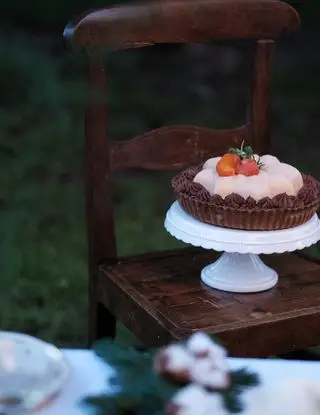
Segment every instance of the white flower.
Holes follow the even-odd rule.
[[[176,394],[171,401],[167,407],[167,412],[171,415],[219,415],[223,413],[222,403],[221,398],[218,394],[210,393],[198,385],[191,384],[191,385],[185,387],[178,392]]]

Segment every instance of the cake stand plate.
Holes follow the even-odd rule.
[[[210,287],[229,292],[248,293],[264,291],[275,286],[278,280],[278,272],[265,265],[258,254],[266,254],[290,252],[308,247],[320,240],[320,221],[316,214],[305,224],[289,229],[273,231],[249,231],[226,228],[215,226],[201,222],[187,214],[175,201],[167,212],[164,225],[167,231],[177,239],[196,246],[223,252],[220,258],[215,262],[203,268],[201,272],[201,280]]]

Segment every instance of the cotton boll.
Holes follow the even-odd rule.
[[[205,401],[209,398],[209,393],[203,388],[199,385],[191,384],[179,390],[174,397],[171,402],[182,406],[196,407],[201,401]]]
[[[187,341],[186,346],[187,348],[190,352],[198,357],[203,355],[207,356],[212,345],[212,341],[208,335],[202,332],[195,332]]]
[[[205,333],[200,331],[195,333],[187,340],[186,346],[189,351],[194,354],[198,356],[203,354],[207,355],[209,350],[212,345],[212,341],[210,337]]]
[[[196,365],[192,369],[190,373],[191,379],[193,382],[201,385],[211,390],[221,390],[225,389],[229,386],[230,382],[230,378],[227,370],[222,369],[225,365],[225,359],[221,358],[213,361],[209,356],[208,358],[204,358],[198,359]]]
[[[214,194],[215,184],[215,176],[212,170],[210,169],[206,169],[202,170],[194,177],[193,182],[201,184],[212,196]]]
[[[202,169],[213,169],[211,170],[216,171],[216,167],[221,157],[215,157],[207,160],[203,165]]]
[[[202,332],[196,332],[189,338],[186,344],[187,349],[193,354],[197,357],[206,357],[210,356],[213,358],[215,357],[219,359],[223,359],[226,358],[227,354],[226,350],[218,344],[214,343],[210,337],[206,334]]]
[[[161,374],[170,376],[171,379],[176,381],[180,383],[186,383],[190,378],[190,371],[194,364],[195,359],[183,346],[179,345],[170,345],[164,349],[156,356],[154,364],[154,368],[157,372]]]
[[[191,384],[180,390],[176,394],[168,405],[167,404],[166,412],[171,415],[225,415],[226,413],[223,408],[222,400],[220,396],[216,394],[210,393],[204,389],[200,386]]]
[[[210,350],[210,354],[209,356],[212,362],[212,368],[214,368],[216,370],[227,372],[229,371],[228,361],[227,357],[220,357],[222,356],[217,354],[217,350],[212,349]]]

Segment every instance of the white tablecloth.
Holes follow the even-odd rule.
[[[65,353],[70,363],[71,371],[71,375],[69,381],[64,390],[51,406],[39,413],[39,415],[85,415],[90,414],[89,410],[81,406],[80,402],[83,397],[90,394],[94,395],[106,390],[108,377],[113,371],[101,362],[91,351],[85,350],[66,350]],[[320,363],[316,362],[304,362],[284,360],[260,359],[229,359],[231,368],[247,367],[259,374],[263,383],[267,384],[271,384],[276,380],[287,378],[301,377],[320,381]]]

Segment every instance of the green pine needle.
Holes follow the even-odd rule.
[[[253,387],[258,385],[259,383],[259,379],[257,375],[244,368],[231,372],[231,379],[232,384],[236,384],[243,387]]]
[[[237,155],[242,159],[251,159],[255,160],[253,150],[251,146],[245,146],[244,148],[244,141],[243,141],[240,148],[229,148],[228,153],[231,153]]]
[[[254,154],[252,149],[251,146],[246,146],[243,151],[244,151],[244,152],[248,157],[248,158],[253,156],[253,154]]]
[[[83,401],[85,404],[89,405],[96,410],[97,415],[165,415],[165,407],[172,397],[179,389],[177,386],[171,384],[158,375],[153,369],[153,364],[155,349],[150,352],[140,352],[133,348],[128,348],[112,341],[100,341],[95,346],[95,351],[98,356],[115,370],[115,373],[109,381],[112,387],[111,393],[93,397],[89,397]],[[226,409],[231,413],[238,413],[242,411],[241,399],[241,394],[247,387],[251,387],[258,384],[258,380],[257,376],[246,369],[239,369],[230,373],[231,379],[231,385],[228,390],[222,393]],[[212,340],[217,341],[213,335]]]
[[[243,411],[243,407],[240,398],[245,389],[259,385],[259,379],[257,375],[251,372],[244,368],[243,368],[238,370],[230,372],[231,378],[231,387],[227,391],[223,392],[223,396],[225,408],[231,413],[239,413]]]
[[[224,402],[225,409],[231,414],[236,414],[242,412],[244,408],[242,404],[236,391],[231,388],[227,391],[222,393]]]

